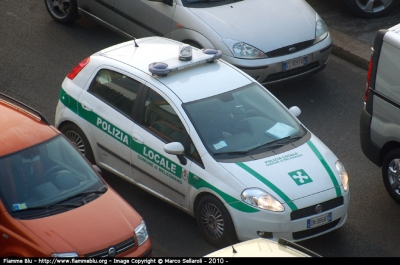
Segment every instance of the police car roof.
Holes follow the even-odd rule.
[[[152,76],[161,82],[174,92],[183,102],[188,102],[226,92],[246,85],[255,81],[225,61],[219,59],[211,63],[204,63],[169,73],[167,76]],[[149,65],[156,62],[169,62],[175,58],[179,64],[179,46],[183,43],[162,37],[150,37],[135,40],[139,47],[135,47],[135,41],[129,41],[110,47],[99,52],[103,56],[116,60],[138,69],[151,76],[149,69]],[[193,48],[193,53],[200,52],[198,49]],[[184,65],[188,62],[180,62]]]

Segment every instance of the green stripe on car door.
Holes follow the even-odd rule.
[[[60,97],[60,101],[67,107],[72,111],[85,120],[100,130],[109,135],[126,146],[131,149],[135,152],[149,160],[155,163],[160,167],[166,170],[181,180],[182,174],[182,167],[171,160],[145,145],[133,141],[131,136],[126,132],[122,130],[116,126],[112,123],[92,111],[89,111],[83,108],[81,104],[76,100],[70,96],[61,88]]]
[[[180,179],[182,175],[182,167],[179,165],[174,163],[154,150],[143,144],[138,143],[132,140],[128,134],[93,112],[85,110],[79,102],[70,96],[61,88],[60,97],[60,101],[73,112],[90,123],[103,132],[108,134],[130,148],[139,155],[141,155],[152,161],[158,162],[153,158],[153,159],[148,156],[149,151],[153,152],[154,156],[158,155],[163,158],[170,164],[174,164],[176,166],[176,170],[171,171],[171,167],[167,168],[163,167]],[[217,188],[191,172],[189,172],[189,185],[190,185],[197,189],[206,188],[212,190],[218,194],[232,207],[240,211],[250,213],[255,212],[259,212],[259,210],[246,204],[242,201],[238,200]],[[129,136],[126,139],[125,136]]]
[[[324,167],[330,177],[333,184],[335,188],[337,196],[341,196],[341,189],[336,177],[326,161],[319,151],[311,141],[308,141],[307,143],[308,145],[320,161]]]
[[[273,184],[258,173],[243,163],[239,162],[241,163],[237,163],[237,165],[255,177],[270,188],[273,191],[284,200],[284,201],[290,208],[293,211],[298,209],[297,207],[288,196]]]

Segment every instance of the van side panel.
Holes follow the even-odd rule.
[[[373,108],[374,112],[372,118],[371,129],[371,138],[374,143],[381,147],[386,143],[392,141],[400,142],[400,106],[395,106],[391,104],[386,100],[375,96],[374,101],[374,106]]]
[[[371,140],[376,144],[381,147],[386,143],[392,141],[400,142],[400,77],[400,35],[389,31],[384,38],[378,65],[373,103],[373,112],[371,124]]]
[[[379,59],[375,90],[380,94],[386,97],[399,104],[400,102],[400,77],[399,79],[400,71],[400,35],[395,34],[397,38],[389,43],[386,40],[388,35],[393,35],[388,32],[385,37],[382,45],[381,54]]]

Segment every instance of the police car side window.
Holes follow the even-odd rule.
[[[134,102],[137,96],[141,83],[120,73],[111,70],[105,69],[101,69],[97,74],[89,90],[89,92],[117,110],[129,117],[130,117]]]
[[[150,130],[154,134],[168,143],[171,142],[180,142],[185,148],[185,154],[202,165],[200,157],[184,126],[179,117],[171,106],[163,97],[153,90],[150,89],[146,97],[142,120],[142,124]]]

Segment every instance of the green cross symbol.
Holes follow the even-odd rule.
[[[312,180],[303,169],[298,169],[300,170],[293,171],[288,173],[291,178],[295,181],[298,186],[312,182],[313,182]]]

